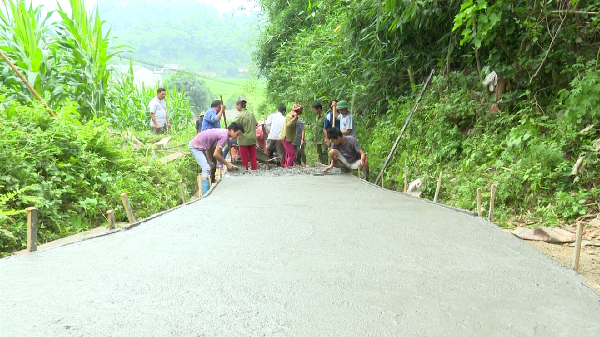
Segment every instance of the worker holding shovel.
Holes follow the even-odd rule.
[[[227,129],[211,129],[203,131],[195,136],[189,143],[188,147],[195,159],[202,169],[202,196],[210,189],[210,183],[208,179],[209,175],[216,169],[215,163],[215,159],[222,164],[226,166],[228,170],[238,169],[222,157],[222,149],[227,143],[229,139],[237,139],[244,131],[242,125],[236,122],[232,122]]]

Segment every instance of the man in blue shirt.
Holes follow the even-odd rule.
[[[202,124],[202,131],[210,129],[220,128],[220,120],[222,117],[224,110],[225,112],[225,107],[220,100],[214,100],[211,104],[211,109],[207,110],[204,117]]]
[[[335,124],[334,126],[332,122],[333,117],[333,113],[332,110],[329,110],[325,118],[323,128],[325,132],[325,142],[328,147],[330,147],[331,146],[330,141],[327,136],[327,130],[331,129],[331,128],[335,127],[339,129],[340,127],[340,117],[338,114],[338,119],[336,119]],[[332,107],[333,103],[337,103],[339,101],[335,100],[331,100],[333,101],[330,101],[330,107]]]
[[[204,117],[202,123],[202,127],[201,131],[212,129],[221,129],[220,121],[225,110],[225,107],[220,100],[214,100],[211,104],[211,108],[205,112]],[[226,158],[228,153],[230,152],[229,144],[223,148],[222,155],[223,158]]]

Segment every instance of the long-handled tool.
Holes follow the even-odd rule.
[[[387,166],[392,158],[399,143],[413,115],[419,105],[419,103],[433,76],[435,69],[432,69],[421,91],[402,128],[400,133],[395,142],[380,172],[375,181],[376,186],[382,178],[385,170]]]
[[[232,152],[233,154],[231,141],[232,140],[228,139],[228,143],[230,158],[230,162],[233,163],[233,157]],[[223,117],[226,129],[228,126],[226,118],[225,109],[223,111]],[[224,106],[224,102],[222,96],[223,95],[220,95],[220,99],[222,104],[222,106]]]

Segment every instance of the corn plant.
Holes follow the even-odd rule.
[[[145,102],[146,98],[143,93],[135,86],[132,66],[130,62],[129,71],[125,74],[113,73],[106,98],[106,118],[110,121],[111,125],[124,129],[132,129],[141,130],[148,124],[146,120],[146,114],[144,107],[148,102]]]
[[[185,127],[189,123],[191,123],[192,116],[189,98],[185,94],[185,90],[183,87],[179,93],[176,86],[171,87],[170,89],[167,85],[166,89],[167,91],[167,95],[165,99],[169,110],[169,119],[173,128],[177,130]]]
[[[110,31],[103,33],[104,22],[100,18],[97,6],[88,16],[83,0],[70,0],[71,10],[71,15],[67,14],[58,3],[58,14],[63,18],[58,31],[60,47],[69,51],[65,53],[66,61],[70,66],[70,73],[65,74],[65,81],[71,87],[73,99],[79,103],[81,115],[85,118],[89,118],[93,116],[99,116],[104,109],[110,73],[107,68],[110,58],[119,53],[120,47],[113,48],[113,52],[109,52]],[[63,90],[69,90],[65,86]]]
[[[105,117],[110,121],[113,126],[123,129],[129,129],[142,130],[147,128],[150,122],[149,103],[152,98],[157,95],[154,87],[147,87],[143,85],[141,88],[135,87],[132,64],[130,63],[129,71],[121,76],[117,72],[113,73],[106,98]],[[189,98],[185,96],[185,91],[178,92],[175,87],[166,86],[167,94],[165,98],[168,111],[168,116],[172,126],[175,130],[180,129],[190,122],[192,117]]]
[[[49,98],[51,104],[59,100],[63,97],[56,91],[58,80],[53,70],[61,65],[61,59],[57,52],[56,41],[49,32],[56,26],[47,22],[53,12],[51,11],[44,16],[42,14],[42,6],[35,7],[31,5],[27,6],[24,1],[5,0],[6,12],[0,11],[0,47],[38,93]],[[20,80],[4,62],[0,62],[0,79],[8,89],[8,98],[14,98],[24,101],[31,100],[34,96],[26,87],[24,83]]]

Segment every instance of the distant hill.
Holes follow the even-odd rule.
[[[244,13],[225,13],[221,16],[213,6],[194,1],[152,0],[104,0],[98,2],[101,18],[112,26],[112,36],[117,37],[117,44],[125,44],[133,48],[128,56],[157,64],[173,63],[183,65],[190,70],[227,77],[245,76],[244,71],[250,66],[253,43],[258,35],[258,13],[254,13],[250,16]]]

